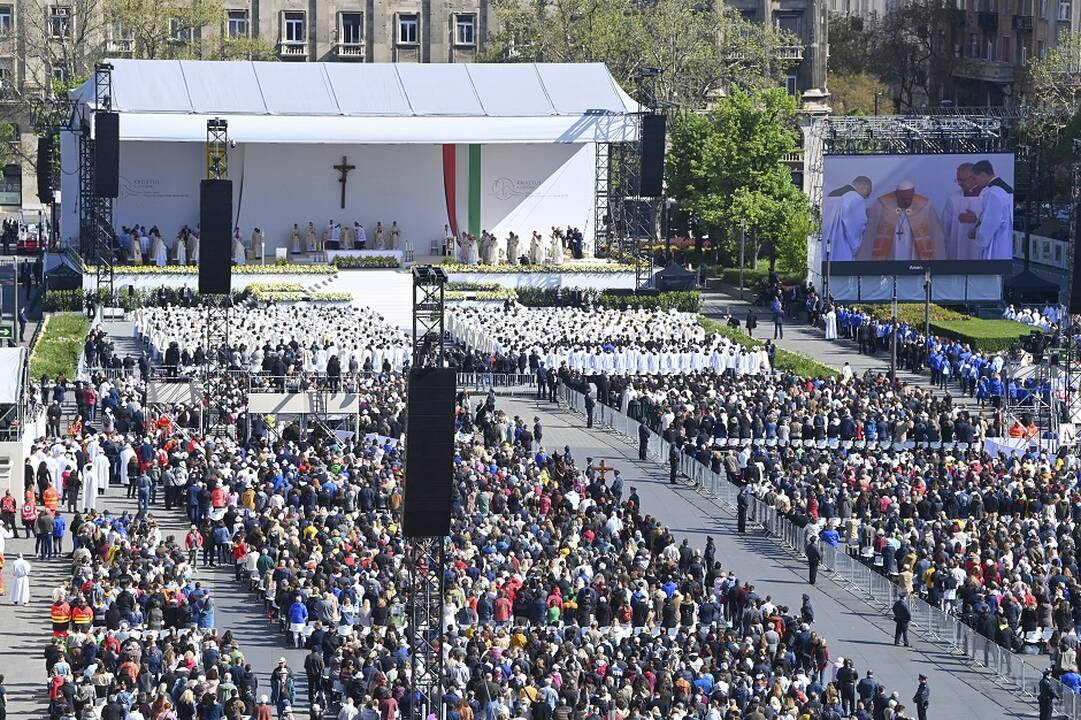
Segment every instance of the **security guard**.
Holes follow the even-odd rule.
[[[67,637],[72,617],[71,607],[63,598],[59,598],[51,604],[50,612],[53,634],[54,637]]]
[[[94,611],[87,603],[84,598],[80,597],[76,601],[74,605],[71,609],[71,615],[73,630],[77,633],[85,633],[89,632],[93,623],[94,615]]]

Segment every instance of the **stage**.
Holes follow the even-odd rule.
[[[588,249],[593,245],[597,142],[623,142],[635,138],[637,104],[618,87],[603,64],[483,64],[430,65],[112,60],[113,110],[120,114],[120,194],[115,203],[114,226],[157,226],[164,236],[174,237],[182,226],[196,227],[199,219],[199,181],[206,177],[206,120],[220,117],[228,122],[228,176],[233,184],[233,217],[247,244],[255,227],[263,230],[267,258],[288,245],[295,225],[303,244],[309,222],[321,237],[331,224],[363,224],[370,248],[380,222],[386,235],[395,220],[401,228],[400,243],[410,241],[418,255],[427,255],[434,243],[442,244],[447,227],[479,236],[483,229],[502,237],[513,231],[526,240],[535,229],[547,237],[553,226],[580,228]],[[62,181],[61,238],[72,246],[78,237],[78,133],[61,133]],[[92,79],[75,91],[79,111],[93,124],[94,83]]]

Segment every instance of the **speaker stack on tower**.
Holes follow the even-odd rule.
[[[232,182],[228,180],[213,179],[200,181],[200,223],[199,278],[198,287],[200,294],[229,294],[231,290],[231,276]]]
[[[656,114],[647,114],[642,117],[642,130],[640,142],[640,155],[641,161],[640,180],[641,186],[640,195],[644,197],[660,197],[663,193],[663,178],[665,155],[666,116]]]
[[[454,415],[456,388],[456,374],[453,368],[415,368],[410,370],[408,384],[406,447],[406,474],[403,504],[403,533],[405,537],[434,537],[450,535],[454,441]]]
[[[119,117],[117,113],[100,111],[95,113],[94,172],[94,194],[100,198],[117,198],[119,186]]]
[[[1075,210],[1075,227],[1072,270],[1072,277],[1069,297],[1068,310],[1070,314],[1076,314],[1081,313],[1081,251],[1078,250],[1077,244],[1081,239],[1081,212]]]
[[[51,204],[54,200],[53,172],[54,156],[54,143],[52,135],[38,137],[37,146],[36,171],[37,179],[37,196],[42,204]]]

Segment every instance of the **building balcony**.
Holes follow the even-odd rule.
[[[365,44],[362,42],[338,42],[336,45],[336,56],[341,59],[364,61],[365,57]]]
[[[308,45],[306,41],[281,41],[279,44],[279,55],[285,58],[303,58],[307,56],[308,52]]]
[[[1012,27],[1015,32],[1032,32],[1034,24],[1032,15],[1013,15],[1012,20]]]
[[[775,58],[779,60],[798,61],[802,61],[804,57],[804,47],[801,45],[786,45],[778,47],[775,54]]]
[[[952,74],[956,77],[1002,84],[1010,84],[1015,81],[1016,69],[1011,62],[967,58],[959,61]]]
[[[977,15],[977,24],[980,29],[986,32],[994,32],[998,30],[998,14],[986,11],[980,11]]]
[[[121,38],[119,39],[109,39],[106,43],[106,49],[108,53],[122,55],[132,54],[134,51],[134,40]]]

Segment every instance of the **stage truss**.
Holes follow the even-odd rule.
[[[440,718],[443,693],[442,615],[444,591],[445,548],[446,538],[441,536],[404,538],[410,575],[409,600],[409,634],[411,675],[411,701],[407,709],[410,720],[426,720],[431,713]],[[445,366],[444,290],[448,277],[440,266],[423,265],[413,267],[413,366],[419,368]],[[406,483],[410,482],[406,465]]]

